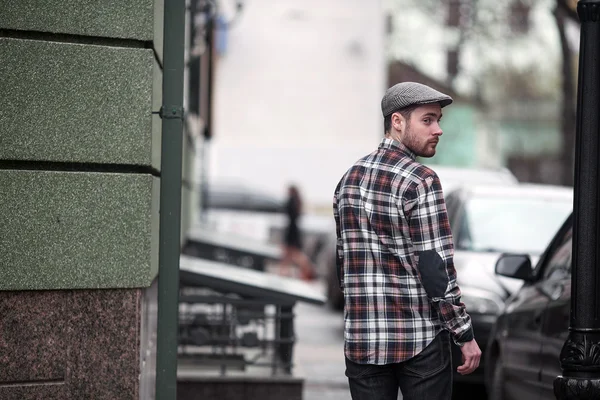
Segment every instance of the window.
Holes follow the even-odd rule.
[[[473,250],[473,244],[471,232],[471,227],[470,229],[471,224],[469,214],[465,211],[461,216],[460,225],[458,228],[459,232],[459,236],[457,244],[457,248],[460,250]],[[480,251],[486,251],[485,249]]]
[[[473,6],[472,1],[466,0],[446,0],[447,8],[446,21],[446,25],[450,27],[461,28],[467,28],[469,25]]]
[[[526,4],[521,0],[517,0],[512,3],[510,8],[509,23],[510,28],[512,33],[523,34],[529,32],[529,22],[530,6]]]
[[[447,25],[453,27],[457,27],[460,25],[461,13],[461,0],[449,0],[448,5]]]
[[[560,243],[555,249],[554,253],[550,255],[543,274],[544,280],[558,280],[568,278],[571,272],[572,258],[572,227],[566,233],[559,243]]]
[[[449,218],[449,219],[453,219],[457,202],[458,202],[458,198],[457,200],[458,194],[455,192],[453,192],[446,196],[445,201],[446,206]]]
[[[459,206],[458,192],[453,192],[446,196],[445,201],[448,217],[451,226],[451,230],[454,230],[456,222],[458,206]]]
[[[464,213],[461,213],[462,219],[460,223],[457,241],[457,250],[462,250],[480,252],[501,252],[524,253],[535,255],[541,254],[546,248],[555,233],[572,210],[572,202],[570,198],[565,196],[548,197],[518,196],[505,196],[496,194],[471,197],[465,204]]]
[[[458,74],[459,66],[459,53],[458,49],[454,49],[452,50],[447,50],[447,72],[450,77],[454,77]]]

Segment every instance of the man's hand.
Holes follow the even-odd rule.
[[[457,372],[462,375],[466,375],[471,373],[475,371],[479,365],[481,356],[481,351],[476,341],[474,339],[470,341],[465,343],[461,348],[462,356],[463,360],[463,364],[457,368]]]

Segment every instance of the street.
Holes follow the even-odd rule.
[[[297,341],[294,351],[294,375],[305,378],[303,400],[349,400],[350,396],[347,379],[344,374],[345,369],[343,351],[343,316],[341,312],[334,311],[327,306],[318,306],[302,303],[298,303],[295,308],[296,316],[295,320],[296,326]],[[455,387],[453,398],[458,400],[466,398],[470,399],[483,400],[487,398],[483,387],[468,387]],[[315,286],[324,291],[324,283],[318,281]],[[401,394],[398,399],[402,399]]]
[[[345,369],[343,351],[343,316],[340,312],[336,312],[325,306],[317,306],[299,303],[295,308],[297,314],[296,319],[296,325],[297,341],[294,358],[296,364],[294,370],[294,374],[305,378],[304,400],[346,400],[350,399],[347,379],[344,374]]]

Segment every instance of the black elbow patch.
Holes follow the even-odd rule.
[[[421,278],[422,283],[427,293],[430,298],[439,298],[444,297],[449,281],[444,262],[438,253],[434,250],[426,250],[428,251],[416,252],[419,257],[418,268]]]

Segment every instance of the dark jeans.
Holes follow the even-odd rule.
[[[403,400],[450,400],[452,396],[452,370],[450,337],[448,332],[443,330],[423,351],[416,356],[404,362],[384,365],[358,364],[346,359],[346,375],[349,380],[350,391],[353,400],[397,400],[399,387],[403,396]]]

